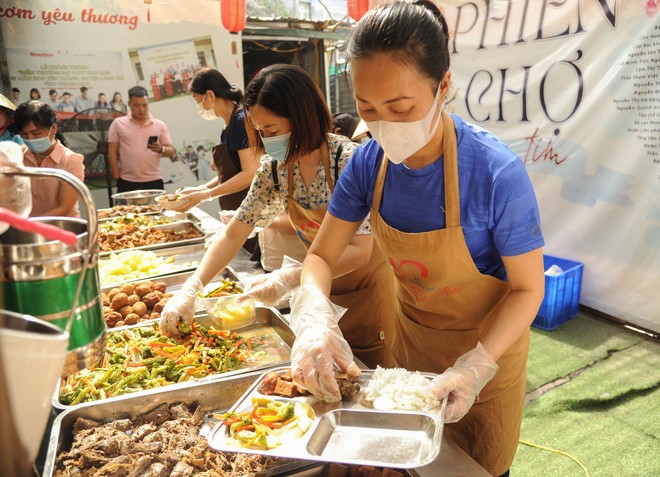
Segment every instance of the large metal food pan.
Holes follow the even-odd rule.
[[[263,370],[279,366],[287,365],[290,361],[290,355],[295,336],[283,316],[274,308],[258,306],[255,310],[256,322],[240,330],[239,334],[245,338],[256,337],[262,338],[265,342],[262,349],[267,353],[258,362],[241,369],[218,374],[213,374],[195,381],[169,384],[161,389],[177,389],[191,382],[201,383],[208,381],[224,380],[236,375],[244,374],[252,371]],[[52,398],[52,404],[56,411],[60,411],[75,408],[88,404],[86,403],[73,406],[62,404],[59,400],[60,382],[57,386]],[[94,401],[89,404],[111,402],[126,399],[128,395],[122,395],[108,398],[102,401]],[[129,396],[142,396],[151,394],[153,390],[132,392]],[[153,326],[154,323],[146,322],[135,326],[142,327]],[[120,328],[109,331],[108,333],[121,332]]]
[[[199,220],[196,216],[191,213],[187,212],[186,213],[174,212],[160,213],[162,212],[148,212],[144,213],[131,213],[135,216],[141,216],[148,217],[154,220],[161,220],[166,219],[172,223],[180,221],[184,221],[199,222]],[[118,219],[128,214],[129,213],[113,217],[99,218],[97,222],[102,223]]]
[[[134,394],[96,403],[81,404],[62,413],[55,418],[49,439],[43,477],[50,477],[54,476],[57,454],[69,449],[73,441],[73,427],[77,418],[82,418],[105,422],[121,419],[134,419],[163,403],[171,404],[182,402],[189,406],[198,405],[209,412],[224,412],[252,385],[261,372],[252,372],[233,376],[220,380],[192,383],[187,383],[181,386],[155,389],[138,396]],[[298,461],[270,469],[259,476],[290,475],[295,469],[310,467],[310,462]],[[208,432],[209,428],[208,424],[201,430]]]
[[[165,191],[161,189],[147,189],[143,190],[137,190],[112,194],[111,197],[115,205],[140,205],[155,204],[155,197],[165,193]]]
[[[129,250],[154,250],[184,245],[197,244],[199,243],[204,244],[206,240],[207,234],[198,227],[198,225],[191,221],[181,221],[175,223],[159,225],[152,227],[154,229],[158,229],[162,231],[181,233],[185,233],[191,230],[197,231],[200,235],[199,237],[179,240],[148,245],[133,247],[129,249],[121,249],[110,251],[102,252],[98,255],[101,257],[106,257],[114,253],[120,253]]]
[[[351,398],[337,403],[326,403],[311,396],[303,396],[290,399],[308,403],[314,412],[314,421],[310,428],[298,439],[267,450],[237,447],[227,440],[227,426],[217,424],[208,437],[210,447],[220,451],[237,451],[282,457],[394,468],[413,468],[430,464],[438,457],[441,445],[446,400],[438,407],[429,411],[376,411],[364,401],[359,393]],[[274,396],[265,396],[257,390],[268,373],[264,373],[230,410],[238,413],[251,410],[253,397],[265,397],[277,400],[288,400]],[[366,386],[375,370],[363,370],[358,382],[362,386]],[[285,373],[289,368],[281,368],[270,371]]]
[[[153,282],[162,282],[166,284],[166,293],[172,293],[180,290],[182,285],[189,277],[193,275],[194,271],[166,275],[155,279],[141,279],[125,283],[137,283],[149,280]],[[211,287],[215,284],[219,284],[220,280],[224,279],[228,279],[236,282],[240,281],[236,273],[231,267],[228,267],[207,285]],[[135,325],[127,325],[108,328],[110,330],[118,330],[126,328],[133,328],[137,326],[143,326],[158,320],[144,320]],[[201,316],[207,314],[200,300],[198,300],[197,307],[195,311],[195,316]],[[113,288],[122,286],[119,284],[113,284],[112,286],[103,288],[101,291],[108,292]]]
[[[195,270],[202,259],[205,252],[205,247],[203,243],[196,243],[194,244],[184,245],[152,250],[157,257],[164,258],[168,258],[173,257],[173,263],[182,266],[176,272],[170,273],[160,273],[140,278],[133,279],[120,282],[102,284],[102,290],[108,290],[125,283],[148,280],[153,280],[158,279],[159,281],[165,277]],[[107,260],[109,255],[101,257],[101,260]],[[120,251],[113,253],[122,253]]]
[[[166,274],[161,276],[148,277],[102,286],[101,291],[108,292],[112,289],[120,286],[125,283],[132,283],[144,281],[156,281],[165,283],[167,287],[167,293],[179,290],[184,282],[194,273],[194,269],[188,271],[182,271],[170,274]],[[221,279],[225,278],[234,281],[241,281],[233,268],[228,266],[215,278],[212,280],[208,286],[213,286],[214,283],[218,283]],[[180,261],[189,262],[201,260],[201,256],[197,257],[197,252],[192,252],[189,254],[176,255],[183,258]],[[163,251],[163,253],[168,252],[171,250]],[[202,246],[202,255],[204,250]]]

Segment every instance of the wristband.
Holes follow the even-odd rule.
[[[165,145],[161,145],[161,148],[160,153],[163,154],[165,150]]]

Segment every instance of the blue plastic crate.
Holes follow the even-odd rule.
[[[552,256],[544,255],[544,270],[548,270],[553,264],[559,266],[564,272],[557,276],[545,276],[545,296],[538,313],[532,325],[545,330],[554,330],[566,321],[577,316],[579,307],[583,270],[584,266],[582,262],[573,261]]]

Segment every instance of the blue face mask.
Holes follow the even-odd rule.
[[[260,134],[266,153],[272,158],[281,162],[285,161],[289,144],[290,133],[286,133],[281,135],[269,137],[264,137]]]
[[[55,141],[50,141],[50,129],[49,134],[45,137],[34,139],[23,139],[26,146],[32,151],[39,154],[42,154],[55,144]]]

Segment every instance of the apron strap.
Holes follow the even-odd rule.
[[[278,171],[278,162],[276,159],[272,159],[271,162],[271,169],[275,191],[279,192],[280,190],[279,178]]]
[[[457,159],[457,142],[455,129],[453,119],[443,108],[442,113],[443,121],[444,165],[445,204],[446,210],[446,227],[460,227],[460,200],[459,181]]]
[[[375,185],[372,200],[372,209],[377,210],[379,209],[382,198],[386,173],[389,161],[384,152],[380,166]]]

